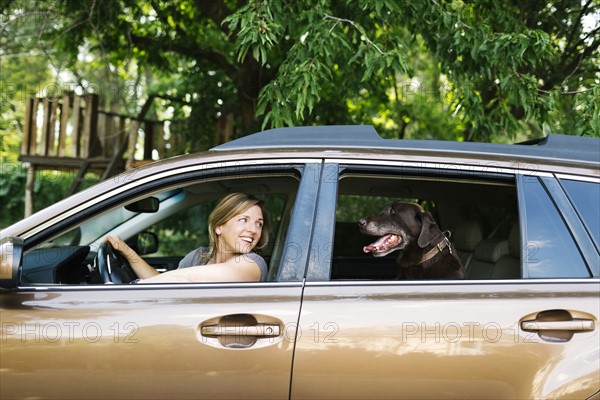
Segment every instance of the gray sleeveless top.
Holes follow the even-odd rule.
[[[188,268],[188,267],[204,265],[205,263],[202,256],[208,252],[208,248],[204,247],[200,247],[188,253],[179,263],[178,268]],[[267,275],[267,266],[265,260],[259,255],[253,252],[240,256],[245,257],[257,264],[260,270],[260,281],[266,281]]]

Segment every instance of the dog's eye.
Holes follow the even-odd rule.
[[[395,214],[395,211],[393,207],[389,207],[388,209],[388,213],[391,215]]]

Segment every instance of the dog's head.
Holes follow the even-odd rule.
[[[399,202],[387,206],[378,214],[364,218],[358,221],[359,228],[362,234],[373,236],[379,236],[378,240],[369,245],[363,247],[363,252],[370,253],[376,257],[381,257],[397,250],[402,250],[408,247],[416,244],[419,248],[424,248],[431,244],[435,239],[439,237],[440,233],[436,223],[431,214],[425,211],[420,205],[412,203],[403,203]]]

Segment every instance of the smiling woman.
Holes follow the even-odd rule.
[[[217,205],[209,217],[208,226],[210,241],[209,247],[200,247],[187,254],[181,261],[178,269],[166,272],[161,274],[146,262],[119,237],[106,237],[111,245],[123,255],[140,279],[136,283],[195,282],[219,282],[264,281],[267,275],[267,268],[266,263],[260,255],[252,252],[255,248],[260,249],[264,248],[268,241],[268,217],[263,202],[252,195],[241,193],[233,193],[224,197]]]

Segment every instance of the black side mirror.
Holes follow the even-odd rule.
[[[131,203],[125,206],[125,209],[129,211],[143,213],[156,213],[159,209],[159,202],[158,198],[154,197],[149,197]]]
[[[154,253],[158,251],[159,245],[159,240],[157,235],[152,232],[144,231],[136,235],[127,241],[128,245],[135,250],[137,254],[141,256]]]

